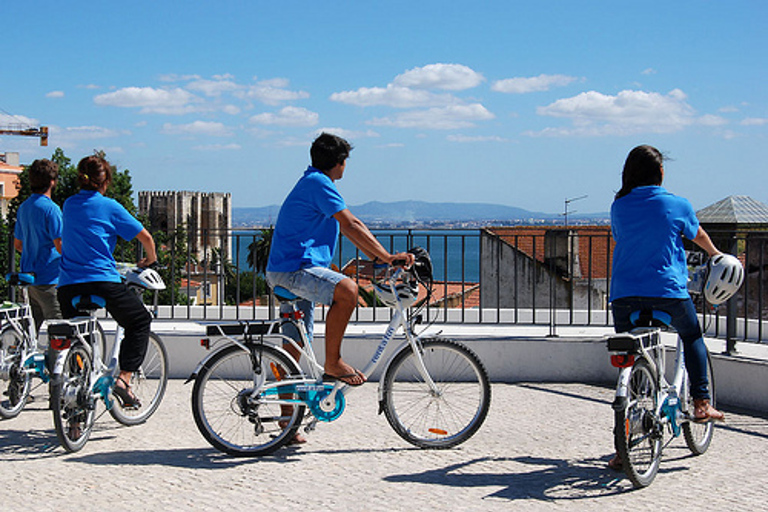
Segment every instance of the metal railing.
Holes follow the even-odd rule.
[[[521,227],[508,228],[419,230],[411,229],[378,229],[372,231],[390,252],[404,251],[413,246],[422,246],[431,254],[434,270],[434,295],[427,309],[429,321],[440,323],[461,323],[546,325],[554,335],[558,326],[611,326],[611,318],[608,300],[613,244],[608,226],[586,227]],[[271,296],[253,292],[264,289],[263,277],[255,274],[248,264],[249,246],[259,240],[260,230],[237,229],[183,234],[184,243],[180,244],[175,233],[167,234],[160,250],[166,252],[169,263],[163,272],[171,291],[160,312],[161,318],[218,320],[275,318],[276,308]],[[761,231],[741,234],[709,233],[722,249],[738,255],[745,264],[747,278],[741,291],[727,305],[714,311],[698,303],[708,334],[734,341],[764,341],[766,337],[764,320],[768,315],[768,293],[766,269],[768,232]],[[369,285],[368,278],[360,273],[355,261],[363,255],[347,240],[342,237],[333,261],[365,290]],[[366,306],[362,300],[352,320],[359,322],[387,321],[390,317],[388,308]],[[324,319],[325,308],[320,308],[319,318]]]

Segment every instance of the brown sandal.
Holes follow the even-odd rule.
[[[613,470],[616,471],[623,471],[623,462],[621,458],[618,454],[616,454],[609,460],[608,465],[608,467]]]
[[[113,394],[117,399],[123,409],[130,409],[134,410],[141,407],[141,402],[130,390],[131,386],[121,377],[117,377],[113,390]],[[122,382],[125,386],[124,388],[117,383]]]

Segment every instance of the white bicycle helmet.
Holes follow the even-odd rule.
[[[398,297],[403,307],[407,308],[413,305],[418,296],[418,283],[414,280],[409,280],[405,283],[399,283],[395,285],[395,294],[386,282],[382,282],[374,281],[373,285],[375,289],[376,295],[383,303],[394,308],[398,301]]]
[[[135,267],[123,272],[121,272],[127,285],[137,286],[149,290],[163,290],[167,287],[160,275],[154,270],[150,268],[143,268]]]
[[[718,305],[723,303],[729,299],[739,290],[744,278],[744,272],[743,267],[737,258],[728,254],[719,254],[710,259],[707,265],[708,269],[708,273],[703,288],[705,298],[711,305]]]

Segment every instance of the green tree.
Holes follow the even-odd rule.
[[[272,239],[274,232],[274,226],[269,227],[261,230],[259,238],[248,245],[247,264],[259,274],[265,274],[270,252]]]
[[[166,289],[159,293],[159,303],[170,305],[186,305],[190,299],[182,292],[181,283],[182,276],[185,272],[187,259],[187,241],[186,230],[180,226],[173,234],[160,231],[153,234],[157,249],[159,267],[158,271],[166,284]]]

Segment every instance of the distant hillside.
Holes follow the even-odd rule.
[[[462,223],[491,224],[512,224],[546,222],[555,222],[562,219],[562,215],[528,211],[520,208],[495,204],[473,203],[431,203],[420,201],[406,201],[387,203],[375,201],[356,206],[350,206],[350,210],[363,221],[378,226],[384,225],[413,226]],[[267,226],[275,223],[280,205],[271,205],[265,207],[233,208],[233,226]],[[574,222],[604,222],[608,217],[608,213],[597,213],[568,216]]]

